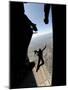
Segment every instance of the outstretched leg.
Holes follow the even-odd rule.
[[[38,63],[36,71],[36,73],[39,69],[40,64],[39,66],[40,63],[40,58],[38,59]]]
[[[42,64],[43,66],[44,62],[43,57],[42,59],[41,57]]]
[[[40,59],[42,63],[38,65],[40,66],[39,67],[43,65],[44,63],[44,62],[43,58],[40,58]]]

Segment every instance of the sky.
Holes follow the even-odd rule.
[[[25,9],[25,13],[32,22],[36,24],[38,30],[37,34],[33,35],[35,36],[46,33],[48,33],[52,32],[52,13],[50,8],[49,17],[49,23],[47,24],[44,23],[44,4],[42,3],[25,3],[24,6]]]

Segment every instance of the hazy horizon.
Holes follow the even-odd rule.
[[[32,38],[34,38],[38,37],[42,35],[52,34],[52,31],[48,32],[41,32],[43,33],[39,32],[38,34],[38,32],[32,35]]]

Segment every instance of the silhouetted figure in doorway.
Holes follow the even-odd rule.
[[[25,24],[25,35],[24,33],[25,37],[25,42],[23,42],[27,44],[25,44],[26,46],[24,47],[28,47],[27,48],[26,52],[27,50],[26,57],[26,62],[25,64],[28,65],[26,63],[28,63],[29,64],[28,52],[28,48],[33,34],[33,32],[36,32],[37,30],[36,24],[32,23],[30,19],[24,14]]]
[[[44,64],[43,55],[43,51],[45,50],[46,46],[42,49],[39,48],[38,52],[37,50],[34,51],[35,55],[36,53],[38,57],[38,63],[37,67],[36,72],[38,71],[40,66]],[[41,64],[39,63],[42,62]]]

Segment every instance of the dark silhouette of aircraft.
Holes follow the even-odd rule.
[[[34,53],[37,54],[38,58],[38,63],[37,67],[36,72],[38,71],[40,66],[44,64],[43,55],[43,51],[45,50],[46,46],[42,49],[40,47],[39,50],[34,50]],[[42,63],[40,65],[40,60]]]
[[[32,22],[25,14],[24,3],[20,2],[10,1],[10,88],[21,88],[20,86],[22,82],[24,86],[24,83],[23,82],[26,77],[27,74],[28,76],[27,72],[28,74],[28,71],[32,70],[33,66],[34,68],[35,63],[33,62],[30,63],[29,61],[28,54],[28,48],[32,37],[33,31],[37,31],[37,29],[36,24],[32,23]],[[35,86],[36,86],[36,82],[35,81]],[[36,81],[34,79],[32,80]]]
[[[44,14],[44,20],[45,24],[48,24],[49,20],[49,14],[50,8],[51,6],[52,13],[52,17],[53,31],[53,69],[52,84],[53,86],[62,85],[66,85],[66,6],[64,5],[48,4],[44,4],[44,12],[45,16]]]

